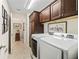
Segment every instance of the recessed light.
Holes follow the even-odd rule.
[[[28,8],[29,10],[31,6],[32,6],[33,2],[33,1],[34,0],[31,0],[29,5]]]
[[[21,9],[17,9],[17,11],[21,11]]]

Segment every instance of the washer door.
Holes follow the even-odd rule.
[[[33,38],[32,41],[32,52],[35,57],[37,57],[37,40],[36,42]]]

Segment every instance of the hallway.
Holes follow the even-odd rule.
[[[9,54],[9,55],[8,59],[32,59],[30,58],[30,54],[29,51],[30,53],[30,48],[24,45],[22,41],[18,41],[14,42],[14,43],[12,47],[12,54]]]
[[[75,44],[76,43],[70,44],[70,42],[71,40],[69,40],[68,39],[72,39],[72,40],[73,43],[73,39],[76,39],[78,38],[78,6],[78,0],[0,0],[0,59],[77,59],[77,54],[77,45],[72,45]],[[68,45],[68,47],[70,48],[66,48],[66,45]],[[71,45],[75,46],[73,47],[69,47]],[[57,38],[54,38],[54,36],[57,36]],[[47,43],[43,45],[46,41]],[[66,43],[67,39],[68,41]],[[61,43],[63,44],[58,44]],[[49,47],[51,46],[52,48]],[[53,49],[56,48],[58,49]],[[72,51],[75,50],[76,50],[76,51]],[[58,58],[61,57],[63,58]],[[62,34],[59,34],[60,33]],[[41,35],[42,34],[44,35]],[[33,36],[34,35],[36,36]],[[59,40],[60,39],[62,40]],[[64,52],[65,51],[67,52]],[[72,58],[73,57],[75,58]]]

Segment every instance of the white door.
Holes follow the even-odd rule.
[[[1,38],[0,40],[0,59],[1,59]]]
[[[48,44],[44,42],[40,42],[40,59],[62,59],[62,51],[61,50],[56,48],[56,47],[48,45]]]

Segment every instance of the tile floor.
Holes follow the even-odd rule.
[[[12,52],[8,57],[8,59],[31,59],[30,54],[30,48],[29,47],[24,45],[22,41],[18,41],[14,43],[12,47]]]

